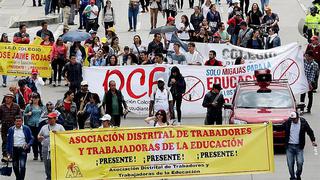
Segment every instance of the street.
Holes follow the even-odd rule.
[[[282,45],[297,42],[305,49],[307,42],[299,33],[298,26],[300,19],[306,17],[302,7],[308,8],[311,3],[306,0],[270,0],[272,11],[278,14],[280,18],[280,34]],[[144,44],[148,44],[153,39],[153,35],[149,35],[150,27],[150,15],[146,13],[138,15],[138,23],[137,32],[127,32],[128,28],[127,10],[128,4],[128,0],[112,0],[113,7],[116,15],[116,32],[120,38],[120,44],[122,48],[126,45],[131,45],[133,36],[136,34],[140,35]],[[234,176],[208,177],[184,178],[185,179],[200,180],[204,179],[217,180],[272,180],[282,180],[289,179],[289,174],[286,162],[286,155],[282,152],[276,152],[275,157],[275,172],[271,174],[264,174],[242,175]],[[320,179],[320,175],[319,171],[320,165],[320,156],[314,155],[314,151],[308,136],[306,138],[306,146],[304,152],[304,162],[302,178],[306,180],[316,180]],[[320,100],[320,90],[314,94],[313,106],[310,114],[303,115],[309,123],[315,134],[318,145],[320,144]],[[26,178],[28,180],[41,180],[45,179],[45,175],[43,162],[32,160],[34,154],[30,153],[28,156]],[[43,95],[42,100],[45,102],[51,101],[55,103],[57,99],[62,99],[68,87],[58,87],[46,86],[42,89]],[[137,126],[141,127],[145,126],[144,117],[135,117],[130,113],[126,119],[122,119],[121,125],[129,127]],[[204,114],[202,117],[182,118],[182,125],[203,125],[204,119]],[[181,14],[189,15],[194,11],[188,8],[187,1],[185,1],[183,12],[179,12],[175,21],[179,23]],[[227,6],[224,0],[218,9],[223,16],[222,21],[227,21]],[[4,27],[0,27],[1,33],[7,32],[10,38],[19,29],[15,28],[10,29]],[[50,24],[48,28],[57,34],[61,33],[61,24]],[[36,32],[41,27],[33,27],[27,30],[32,39]],[[17,83],[18,79],[9,76],[8,87],[13,83]],[[159,13],[158,22],[158,26],[165,24],[165,20]],[[101,37],[105,34],[100,22],[100,27],[97,35]],[[0,96],[1,98],[9,89],[0,87]],[[11,180],[15,179],[14,174],[10,177],[1,176],[1,180]],[[43,14],[44,12],[44,7],[36,7],[35,9]],[[25,2],[31,7],[33,2],[29,0]],[[296,101],[299,102],[301,98],[297,95]],[[78,28],[78,25],[73,25],[72,29]],[[252,0],[251,3],[256,2],[261,3],[257,0]],[[76,24],[78,24],[78,16],[76,16]],[[198,1],[194,2],[197,6]],[[247,163],[250,163],[249,158]]]

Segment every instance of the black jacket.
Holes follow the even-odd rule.
[[[169,78],[168,87],[171,87],[170,90],[171,93],[174,98],[179,97],[177,96],[182,96],[182,94],[184,94],[186,90],[186,83],[183,76],[175,77],[171,75]],[[175,79],[176,81],[176,83],[175,84],[171,84],[171,79]]]
[[[248,40],[247,44],[247,48],[256,49],[263,49],[263,44],[261,40],[261,39],[258,38],[257,40],[258,44],[258,48],[253,48],[253,39],[252,38]]]
[[[155,54],[158,53],[164,53],[163,44],[162,42],[157,43],[159,44],[155,43],[155,41],[153,41],[149,43],[147,52],[148,54],[155,53]]]
[[[109,89],[105,94],[103,98],[103,100],[102,105],[105,111],[105,113],[111,115],[112,113],[112,96],[113,96],[111,91]],[[123,114],[123,106],[126,110],[127,109],[127,105],[122,94],[120,90],[116,90],[116,94],[118,99],[119,111],[121,112],[119,112],[122,117]]]
[[[218,115],[222,115],[222,109],[225,102],[224,97],[222,93],[219,94],[221,94],[219,98],[217,100],[217,104],[218,105],[214,106],[212,104],[215,98],[218,94],[211,91],[209,91],[205,96],[202,105],[203,107],[207,108],[207,116],[214,117],[212,116]]]
[[[64,76],[66,76],[68,81],[72,83],[76,83],[80,84],[83,79],[82,74],[82,65],[80,63],[70,64],[72,63],[67,63],[64,68],[63,73]]]
[[[301,124],[299,138],[299,147],[300,149],[304,149],[305,143],[305,134],[307,133],[309,136],[311,141],[315,141],[315,137],[313,131],[306,120],[304,118],[300,117],[300,122]],[[285,132],[285,140],[286,148],[289,142],[290,132],[290,131],[292,120],[293,119],[289,118],[288,121],[284,122],[281,126],[274,126],[274,130],[284,130]]]
[[[193,13],[190,18],[190,22],[193,26],[196,32],[199,32],[200,30],[200,22],[201,24],[204,18],[201,12],[197,17],[195,14],[196,13]]]
[[[82,60],[85,60],[86,58],[86,52],[84,47],[82,46],[79,47],[79,48],[82,54]],[[77,53],[75,49],[77,48],[75,46],[71,46],[70,49],[70,54],[76,54]]]
[[[53,34],[50,30],[47,30],[47,33],[49,33],[49,40],[50,42],[54,42],[55,40]],[[43,33],[44,33],[42,29],[38,31],[37,32],[36,34],[37,36],[42,38]]]

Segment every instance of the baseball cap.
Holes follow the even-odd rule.
[[[298,117],[297,116],[296,112],[291,112],[290,114],[290,118],[294,119]]]
[[[89,32],[89,34],[96,34],[97,32],[91,29]]]
[[[56,118],[57,117],[57,113],[53,112],[50,113],[46,116],[49,118]]]
[[[81,86],[85,86],[89,84],[88,83],[87,81],[82,81],[81,84]]]
[[[318,36],[315,36],[315,35],[311,37],[311,40],[318,40]]]
[[[33,68],[31,72],[32,75],[37,74],[39,73],[37,69],[35,68]]]
[[[111,120],[111,116],[109,114],[105,114],[104,116],[99,119],[102,121],[108,121],[106,120],[110,121]]]
[[[160,81],[165,82],[163,78],[158,78],[157,82],[158,81]]]
[[[102,37],[101,39],[101,43],[105,43],[109,40],[105,37]]]
[[[34,68],[32,68],[31,73],[32,74],[39,74],[39,73],[38,69]]]
[[[167,19],[167,21],[175,21],[175,18],[171,16],[170,15]]]
[[[219,33],[216,33],[212,36],[215,37],[220,37]]]
[[[11,92],[7,93],[3,96],[6,97],[10,97],[14,98],[14,94]]]

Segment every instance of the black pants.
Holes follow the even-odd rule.
[[[40,142],[39,142],[37,137],[39,133],[39,128],[34,126],[28,126],[30,129],[32,133],[33,138],[34,136],[34,141],[32,145],[32,147],[33,153],[35,158],[38,158],[39,153],[41,158],[42,156],[42,146]]]
[[[33,6],[36,6],[36,0],[33,0]],[[41,6],[41,0],[38,0],[38,6]]]
[[[245,14],[246,15],[247,15],[249,7],[250,2],[249,1],[251,0],[240,0],[240,8],[242,9]],[[245,9],[243,8],[244,6],[244,2],[245,4]]]
[[[27,154],[26,150],[20,147],[13,147],[13,153],[12,160],[13,168],[16,178],[16,180],[24,180],[25,177],[26,167]]]
[[[174,17],[176,16],[177,12],[175,11],[169,10],[165,10],[167,19],[169,16]]]
[[[58,14],[59,12],[60,14],[60,7],[58,5],[58,0],[52,0],[51,5],[51,13],[55,13],[57,9]]]
[[[9,128],[5,126],[4,125],[3,123],[1,129],[2,146],[2,156],[7,156],[7,148],[6,150],[7,142],[7,138],[8,130]]]
[[[84,10],[83,6],[82,8],[81,6],[79,9],[79,25],[80,23],[79,28],[80,26],[82,30],[83,27],[86,27],[86,16],[82,14]]]
[[[141,8],[142,6],[143,11],[148,11],[149,1],[150,0],[140,0]]]
[[[62,72],[63,67],[65,64],[65,60],[61,58],[56,58],[58,59],[54,59],[51,64],[52,68],[54,72],[53,74],[53,78],[52,78],[55,83],[57,79],[57,74],[58,76],[58,82],[61,82]]]
[[[313,92],[312,91],[308,91],[308,100],[307,111],[311,111],[311,109],[313,101]],[[300,100],[301,102],[305,102],[306,93],[302,94],[301,93]]]
[[[206,117],[205,121],[205,125],[214,125],[214,124],[218,125],[222,125],[222,112],[219,112],[215,114],[207,114]]]
[[[91,19],[87,19],[86,24],[86,32],[89,32],[92,28],[92,30],[97,31],[98,29],[98,25],[99,27],[98,22],[98,18],[97,18],[93,20]]]
[[[87,117],[85,114],[78,114],[77,117],[78,117],[78,121],[79,129],[84,129],[85,119],[86,121]]]
[[[194,0],[189,0],[189,8],[193,8],[194,6]]]
[[[183,1],[185,0],[178,0],[178,8],[181,9],[183,8]]]
[[[120,127],[121,120],[121,116],[119,115],[111,115],[111,124],[114,126]]]
[[[182,95],[178,96],[173,98],[173,107],[176,103],[176,107],[178,122],[181,122],[181,109],[182,99]],[[173,119],[175,119],[175,114],[173,114]]]
[[[114,22],[104,22],[104,25],[105,31],[109,28],[114,26]],[[106,33],[107,33],[107,32],[106,31]]]
[[[80,83],[82,82],[70,82],[69,86],[69,90],[73,91],[75,93],[79,91],[80,91]]]

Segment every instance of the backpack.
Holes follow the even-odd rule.
[[[31,78],[27,77],[26,79],[27,85],[32,91],[32,92],[36,92],[37,94],[37,88],[35,84],[35,83]]]

